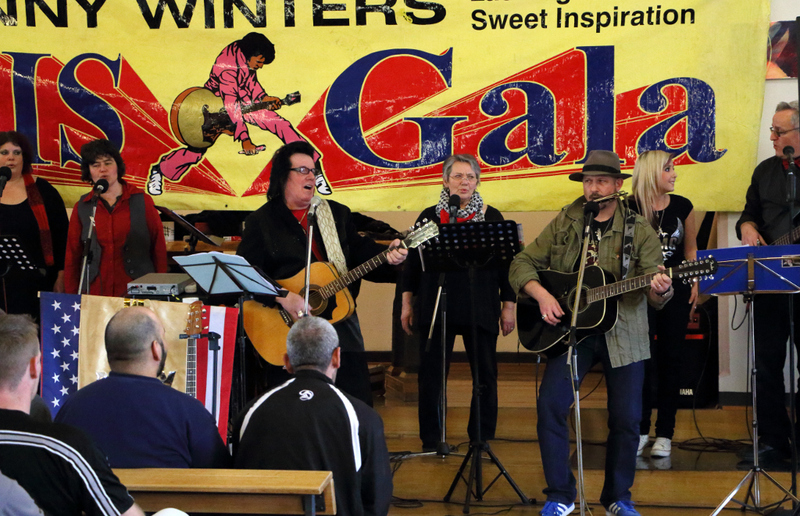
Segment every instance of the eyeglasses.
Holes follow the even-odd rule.
[[[796,130],[800,129],[800,127],[795,127],[790,129],[784,130],[782,130],[772,127],[769,128],[770,133],[774,134],[779,137],[782,137],[783,135]]]
[[[289,169],[296,172],[297,172],[302,175],[306,175],[313,172],[314,176],[319,175],[323,172],[320,169],[316,168],[310,168],[303,166],[299,167]]]
[[[470,183],[478,181],[477,180],[477,176],[473,175],[454,174],[450,176],[450,179],[460,182],[465,179]]]

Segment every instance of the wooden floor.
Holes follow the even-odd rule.
[[[642,516],[674,515],[679,516],[709,515],[748,473],[749,465],[740,464],[735,452],[749,442],[750,410],[739,407],[722,409],[679,410],[672,456],[668,459],[650,459],[648,448],[639,462],[633,497]],[[388,448],[393,457],[395,501],[389,515],[419,516],[463,514],[467,483],[459,480],[449,503],[443,501],[469,449],[466,432],[471,388],[468,365],[454,363],[448,385],[448,443],[457,450],[447,457],[420,454],[416,402],[405,402],[390,394],[375,399],[375,407],[383,417]],[[544,482],[535,425],[537,378],[535,364],[500,364],[498,438],[488,443],[491,450],[524,497],[534,503],[526,506],[497,466],[483,453],[481,464],[485,493],[482,501],[471,500],[470,514],[538,515],[542,507]],[[604,509],[598,502],[603,479],[606,426],[606,392],[601,373],[590,373],[583,384],[581,407],[587,508],[585,514],[604,515]],[[761,507],[782,500],[781,493],[769,482],[768,476],[790,489],[791,473],[771,470],[766,471],[756,474]],[[789,503],[784,503],[774,514],[791,514]],[[747,493],[746,485],[733,498],[743,500]],[[742,508],[731,502],[723,515]],[[573,467],[578,463],[573,453]],[[582,514],[577,507],[573,514]]]

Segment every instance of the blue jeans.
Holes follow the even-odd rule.
[[[609,414],[608,421],[609,432],[606,451],[605,480],[600,500],[605,507],[618,500],[630,501],[631,496],[630,489],[634,481],[641,411],[644,370],[643,361],[616,368],[611,367],[604,336],[594,336],[583,340],[577,347],[578,377],[582,380],[590,368],[597,362],[602,363],[607,385],[608,399],[607,406]],[[577,494],[575,477],[571,471],[569,432],[567,421],[573,399],[570,371],[565,355],[548,361],[542,381],[537,407],[538,421],[537,428],[540,448],[547,487],[544,491],[548,501],[570,504],[575,501]]]

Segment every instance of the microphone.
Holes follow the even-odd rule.
[[[589,216],[590,214],[593,219],[599,213],[600,209],[599,203],[595,201],[588,201],[584,206],[584,215]]]
[[[1,197],[6,184],[12,177],[12,173],[10,168],[6,166],[2,166],[0,169],[0,197]]]
[[[315,195],[314,195],[310,201],[310,203],[308,211],[308,216],[311,217],[315,216],[315,214],[317,207],[321,204],[322,200],[319,196]]]
[[[460,206],[460,197],[455,194],[450,196],[449,201],[449,215],[450,223],[457,223],[457,213]]]
[[[783,149],[783,153],[788,160],[788,166],[786,182],[787,195],[786,196],[786,201],[792,203],[797,199],[796,191],[797,185],[796,180],[794,158],[794,148],[791,146],[785,146]]]
[[[102,194],[106,192],[109,187],[109,182],[105,179],[100,179],[94,183],[93,187],[93,191],[97,194]]]

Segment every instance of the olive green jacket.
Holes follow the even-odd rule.
[[[523,287],[531,280],[538,280],[537,270],[549,269],[561,272],[575,272],[578,258],[582,252],[583,212],[584,197],[581,197],[561,211],[545,228],[535,241],[517,255],[510,266],[509,277],[512,288],[519,294],[523,292]],[[650,358],[647,312],[648,288],[625,293],[619,299],[617,323],[605,335],[612,367],[619,367]],[[660,242],[655,232],[643,217],[636,215],[635,226],[628,279],[655,272],[663,262]],[[622,203],[618,203],[611,230],[606,232],[601,238],[598,251],[600,267],[620,278],[625,214]],[[655,308],[660,309],[668,301],[667,297]]]

